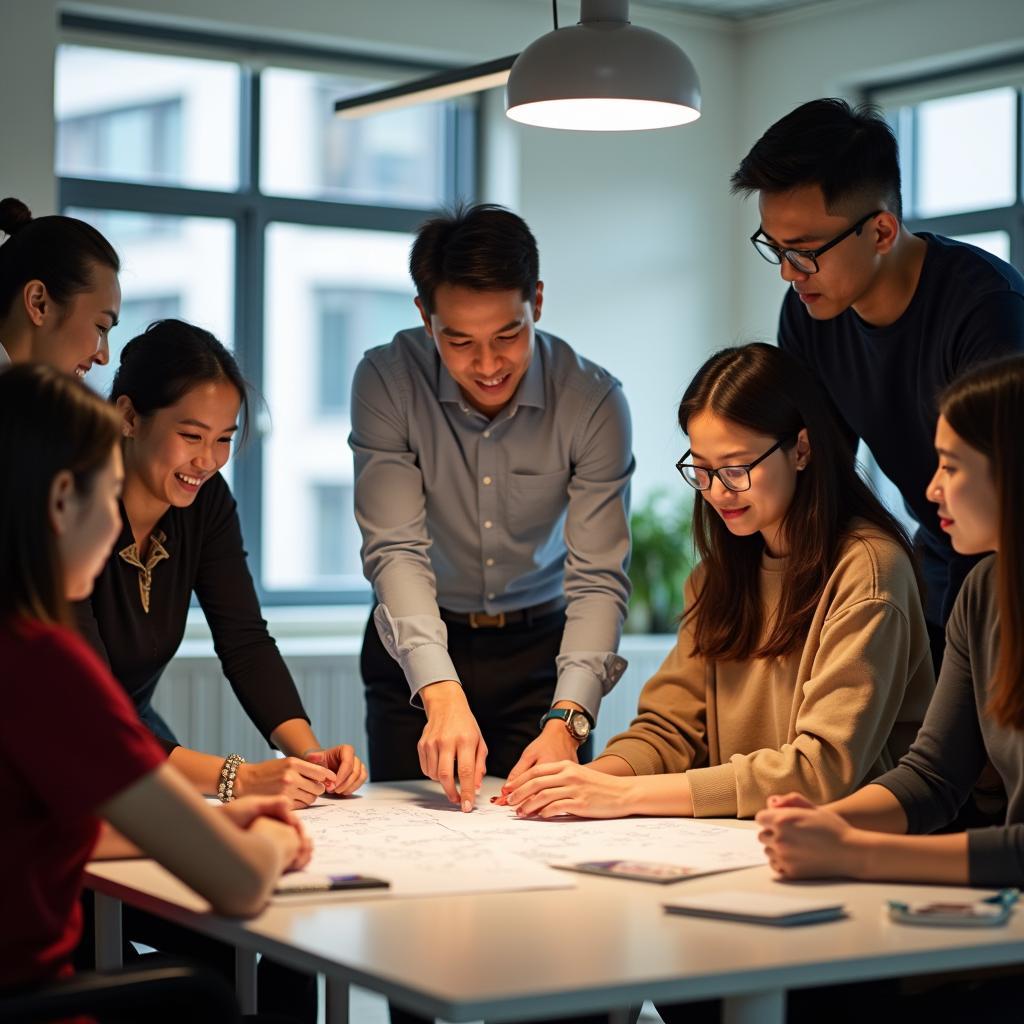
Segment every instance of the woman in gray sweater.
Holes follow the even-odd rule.
[[[781,877],[789,879],[842,875],[860,879],[985,886],[1024,885],[1024,533],[1024,460],[1018,443],[1024,435],[1024,357],[1015,356],[983,365],[957,380],[942,396],[936,438],[939,465],[926,491],[955,549],[964,555],[994,551],[969,574],[948,623],[945,652],[936,692],[916,740],[897,767],[845,798],[818,808],[796,794],[769,798],[769,807],[757,816],[770,864]],[[939,835],[928,834],[952,822],[988,759],[1002,779],[1009,800],[1003,826]]]

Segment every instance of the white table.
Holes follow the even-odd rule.
[[[496,1022],[591,1012],[643,1002],[673,1002],[722,997],[727,1024],[783,1024],[785,989],[1024,962],[1024,913],[1017,912],[1006,927],[991,929],[913,927],[890,922],[882,909],[887,898],[962,897],[970,890],[919,886],[855,883],[801,883],[799,889],[846,903],[848,919],[788,930],[665,914],[660,904],[674,893],[737,889],[764,891],[778,888],[766,866],[695,879],[671,887],[575,874],[576,889],[413,899],[378,898],[353,901],[343,895],[296,896],[274,902],[255,919],[243,922],[211,915],[204,901],[150,860],[90,863],[85,883],[97,893],[97,954],[101,968],[120,964],[120,902],[125,902],[234,945],[239,951],[239,995],[245,1011],[255,1006],[255,952],[267,953],[291,967],[327,975],[327,1020],[332,1024],[348,1022],[348,985],[355,984],[380,993],[406,1009],[456,1022],[483,1019]],[[410,799],[436,788],[426,782],[367,787],[364,796],[405,794]]]

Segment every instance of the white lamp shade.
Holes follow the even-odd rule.
[[[582,20],[580,24],[547,33],[528,46],[514,62],[506,88],[507,115],[518,122],[543,127],[596,131],[640,130],[681,125],[700,117],[700,82],[691,61],[679,47],[661,34],[630,24],[624,20]]]

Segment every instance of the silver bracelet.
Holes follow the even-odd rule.
[[[238,769],[246,760],[241,754],[233,753],[227,756],[220,771],[220,779],[218,787],[218,797],[221,802],[227,803],[235,798],[233,790]]]

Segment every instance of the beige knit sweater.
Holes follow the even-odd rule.
[[[684,623],[672,651],[641,693],[638,714],[628,730],[612,739],[601,756],[623,757],[637,775],[686,771],[696,816],[751,817],[766,804],[767,796],[796,790],[815,802],[835,801],[893,766],[914,738],[935,687],[924,616],[911,564],[901,546],[867,523],[857,523],[847,539],[814,614],[803,647],[782,658],[717,663],[692,656],[693,626]],[[765,623],[770,622],[780,597],[786,561],[763,556],[761,584]],[[685,601],[688,608],[701,588],[704,569],[698,565],[686,583]]]

